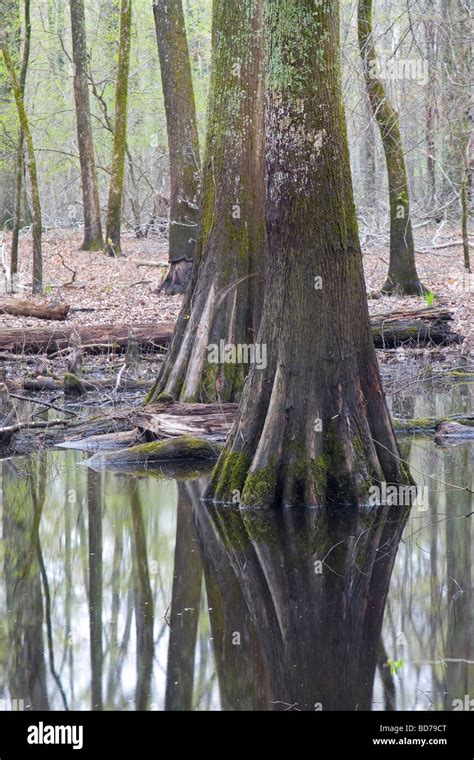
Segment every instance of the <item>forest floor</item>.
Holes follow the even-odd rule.
[[[45,294],[42,300],[52,305],[67,303],[72,307],[67,321],[69,325],[107,325],[166,322],[177,320],[181,302],[181,297],[168,297],[156,292],[167,271],[167,241],[154,237],[139,240],[126,234],[123,239],[123,256],[117,260],[101,254],[80,251],[81,236],[66,230],[50,230],[44,237],[44,274]],[[463,356],[474,359],[474,275],[469,275],[464,271],[462,245],[417,254],[417,264],[420,280],[436,295],[432,306],[447,308],[453,312],[453,330],[465,336],[464,345],[445,350],[461,352]],[[368,291],[376,290],[384,283],[388,267],[388,244],[383,241],[364,254],[364,263]],[[400,309],[408,310],[428,306],[423,297],[403,298],[391,296],[368,301],[371,314],[378,314]],[[19,285],[29,286],[31,278],[31,235],[21,237]],[[0,316],[0,328],[26,328],[59,324],[31,318],[4,315]],[[417,250],[426,250],[432,247],[434,231],[428,228],[417,231]],[[436,241],[437,245],[460,239],[459,230],[445,230],[442,238]],[[18,294],[23,298],[33,299],[27,290]],[[9,246],[9,238],[5,233],[3,243],[7,251]]]

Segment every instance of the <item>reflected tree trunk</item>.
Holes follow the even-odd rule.
[[[210,618],[216,669],[220,691],[221,709],[227,711],[267,711],[272,709],[271,686],[257,631],[257,624],[248,608],[241,582],[225,549],[219,534],[217,525],[207,510],[195,503],[196,517]],[[252,582],[247,576],[246,582]]]
[[[194,669],[202,582],[202,566],[198,548],[193,512],[193,507],[201,497],[203,488],[200,481],[178,481],[178,498],[174,570],[172,594],[166,686],[165,711],[191,711],[193,703]]]
[[[471,638],[474,627],[473,597],[471,577],[472,559],[472,519],[465,519],[466,515],[472,513],[472,495],[467,491],[458,491],[456,502],[456,511],[446,521],[446,561],[448,597],[448,621],[445,657],[459,662],[447,662],[446,678],[447,704],[448,709],[452,709],[452,700],[460,698],[463,702],[466,695],[472,695],[474,681],[470,673],[473,667],[466,662],[473,659]],[[471,471],[470,455],[472,450],[466,445],[462,453],[463,461],[462,471],[466,478]],[[459,472],[451,461],[447,468],[447,482],[456,483],[459,479]]]
[[[3,512],[2,532],[4,549],[3,569],[6,589],[7,625],[10,648],[10,660],[8,668],[10,694],[12,699],[24,699],[26,709],[37,710],[49,710],[49,704],[46,677],[45,646],[43,631],[44,611],[38,550],[38,540],[43,502],[39,499],[37,511],[33,507],[29,480],[32,476],[31,469],[26,476],[10,462],[4,461],[2,466]]]
[[[102,683],[103,657],[103,635],[102,612],[103,603],[102,524],[101,474],[89,469],[87,476],[88,530],[89,548],[89,614],[90,636],[91,682],[91,710],[103,710]]]
[[[154,624],[154,606],[150,580],[145,528],[144,523],[139,491],[139,481],[135,479],[130,483],[130,501],[133,524],[134,568],[136,576],[135,581],[135,613],[137,648],[137,666],[136,707],[137,711],[144,711],[149,707],[154,650],[153,632]]]
[[[259,672],[262,657],[268,688],[264,688],[257,675],[253,689],[262,689],[269,710],[370,710],[384,612],[393,565],[409,510],[391,507],[346,511],[342,516],[340,510],[287,511],[283,513],[242,512],[205,505],[198,508],[198,521],[204,565],[209,564],[219,590],[225,616],[235,614],[236,597],[233,591],[237,582],[244,603],[233,633],[241,633],[248,620],[256,632],[260,654],[256,660],[251,652],[241,650],[237,672],[227,671],[224,678],[234,677],[233,708],[240,709],[241,700],[248,699],[248,674],[252,668]],[[228,634],[221,638],[226,659],[235,657],[237,636]],[[227,585],[231,569],[234,573],[234,584]],[[213,530],[215,539],[208,540]]]

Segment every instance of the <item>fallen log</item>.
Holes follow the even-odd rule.
[[[69,440],[81,440],[89,437],[130,431],[130,425],[126,415],[114,413],[107,415],[102,415],[84,420],[59,419],[43,421],[23,421],[13,425],[6,425],[0,429],[0,443],[3,449],[7,449],[18,454],[25,454],[35,450],[40,446],[54,446]]]
[[[18,422],[14,424],[2,427],[0,427],[0,440],[2,443],[9,442],[14,434],[22,430],[44,430],[59,426],[64,426],[68,424],[68,420],[54,419],[55,420],[41,421],[36,421]]]
[[[435,431],[435,442],[441,445],[448,441],[454,440],[457,442],[466,442],[474,440],[474,420],[472,420],[470,425],[457,422],[447,421],[443,421],[438,424]]]
[[[474,417],[472,414],[460,415],[453,415],[444,419],[428,417],[426,418],[415,418],[411,419],[393,418],[393,422],[394,428],[397,434],[414,434],[433,433],[441,423],[447,423],[454,422],[467,427],[474,426]]]
[[[70,310],[70,306],[65,304],[64,305],[52,306],[45,304],[39,304],[33,301],[14,299],[2,299],[0,302],[0,312],[14,316],[18,316],[31,317],[46,320],[62,321],[66,320]]]
[[[168,345],[175,324],[168,322],[162,323],[125,325],[92,325],[68,327],[57,327],[0,329],[0,350],[12,353],[53,353],[68,348],[73,334],[77,335],[80,340],[84,352],[95,353],[113,351],[121,352],[126,350],[130,341],[135,341],[141,348],[153,351]]]
[[[462,342],[464,337],[451,331],[451,323],[454,317],[448,309],[420,309],[408,311],[394,311],[389,313],[371,316],[371,323],[375,346],[380,349],[411,345],[448,345]]]
[[[101,469],[131,467],[140,467],[147,468],[169,463],[177,464],[191,461],[212,462],[216,460],[220,451],[221,446],[213,445],[208,441],[189,436],[181,436],[163,441],[155,441],[115,451],[100,452],[91,457],[85,464],[95,469]]]
[[[130,342],[135,342],[141,350],[153,351],[164,348],[169,344],[175,325],[171,322],[128,325],[95,325],[63,327],[27,328],[0,330],[0,351],[14,353],[55,353],[67,349],[74,332],[81,341],[83,351],[91,353],[108,352],[122,352],[127,349]],[[420,309],[409,311],[397,311],[370,317],[375,346],[379,348],[391,349],[401,346],[445,345],[463,342],[464,337],[451,331],[451,323],[454,317],[448,309]]]
[[[141,432],[135,429],[135,430],[96,435],[92,435],[88,437],[75,440],[68,440],[55,445],[59,448],[74,450],[95,452],[102,451],[112,451],[126,447],[140,444]]]
[[[163,402],[136,411],[129,416],[131,424],[143,432],[148,440],[177,437],[187,435],[203,438],[214,442],[225,441],[238,409],[237,404],[184,404],[176,402]]]
[[[7,387],[11,390],[21,390],[37,392],[53,392],[65,390],[65,379],[60,379],[49,377],[45,377],[40,375],[35,378],[26,378],[23,380],[8,380]],[[91,392],[92,393],[101,390],[113,390],[116,383],[115,377],[97,379],[93,382],[87,380],[82,377],[80,381],[85,393]],[[130,379],[121,382],[120,391],[143,391],[144,395],[150,387],[150,382]]]

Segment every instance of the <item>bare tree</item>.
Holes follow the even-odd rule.
[[[115,104],[115,117],[111,174],[106,222],[106,251],[113,256],[121,256],[121,223],[124,186],[127,122],[128,84],[130,59],[132,16],[132,0],[121,0],[120,13],[120,34]]]
[[[80,250],[86,251],[103,250],[104,246],[101,223],[99,195],[96,172],[90,105],[88,81],[88,60],[84,0],[70,0],[70,6],[74,73],[74,87],[78,143],[81,169],[84,223],[84,239]]]

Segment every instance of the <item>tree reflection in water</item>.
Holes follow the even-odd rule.
[[[327,511],[243,512],[202,502],[195,509],[209,603],[223,709],[371,710],[374,678],[380,651],[380,638],[386,600],[394,562],[409,510],[397,507]]]

